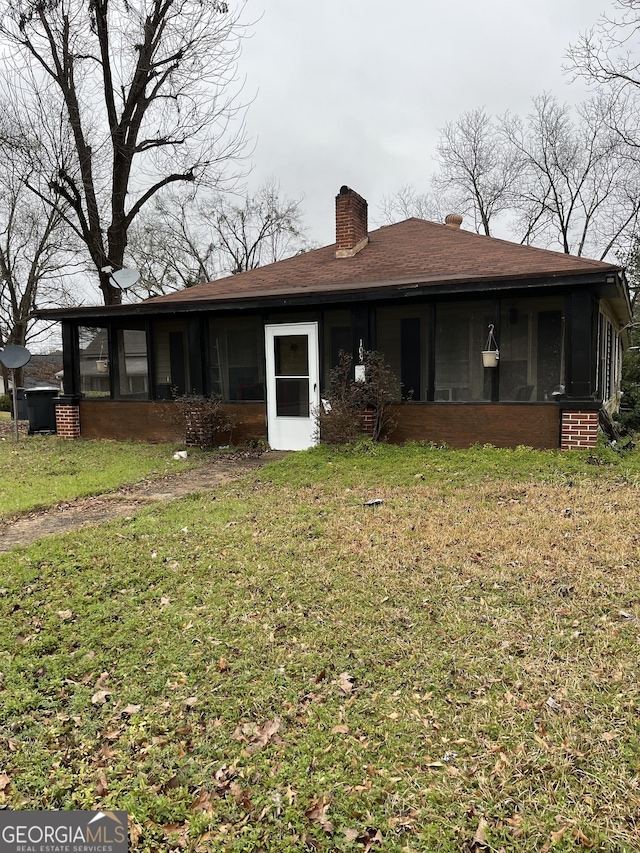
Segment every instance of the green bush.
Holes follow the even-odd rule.
[[[0,394],[0,411],[5,412],[11,412],[11,407],[10,398],[8,394]]]

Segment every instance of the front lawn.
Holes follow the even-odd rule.
[[[131,819],[131,849],[138,851],[468,851],[634,851],[640,848],[640,762],[638,458],[634,455],[538,453],[477,448],[466,452],[411,446],[293,454],[211,494],[191,497],[125,520],[0,556],[0,800],[10,808],[125,808]]]
[[[99,494],[142,479],[184,469],[185,461],[176,462],[171,458],[175,449],[172,445],[154,445],[130,442],[66,440],[51,436],[21,436],[17,443],[13,437],[5,436],[0,441],[0,518],[84,496]],[[196,452],[190,456],[192,460],[200,455]]]

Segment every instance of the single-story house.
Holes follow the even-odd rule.
[[[59,435],[159,441],[175,438],[175,422],[171,420],[172,393],[218,394],[238,416],[233,440],[265,438],[273,448],[300,449],[314,443],[314,407],[318,406],[341,349],[352,353],[356,363],[361,349],[381,351],[403,385],[391,441],[423,440],[463,447],[474,443],[545,448],[589,447],[596,442],[599,410],[618,408],[621,355],[632,313],[623,269],[617,265],[522,245],[465,231],[459,215],[449,215],[444,225],[413,218],[368,232],[367,201],[345,185],[336,197],[336,243],[267,266],[133,304],[65,309],[45,313],[62,321],[65,394],[56,406]],[[482,352],[498,350],[497,366],[485,367]]]

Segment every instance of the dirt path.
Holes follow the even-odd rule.
[[[137,483],[108,493],[59,504],[49,509],[27,513],[12,519],[0,521],[0,552],[5,552],[18,545],[27,545],[43,537],[67,532],[120,517],[132,516],[142,507],[167,502],[191,493],[213,490],[222,483],[240,476],[245,472],[258,469],[267,463],[284,457],[286,452],[270,451],[258,457],[235,457],[228,459],[217,459],[199,468]]]

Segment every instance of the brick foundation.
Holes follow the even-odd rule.
[[[372,437],[374,433],[375,425],[375,412],[372,410],[366,410],[362,417],[362,425],[363,431],[366,436]]]
[[[597,443],[599,419],[599,411],[576,411],[563,411],[561,426],[561,450],[582,449],[587,449],[595,447]]]
[[[211,429],[205,424],[197,411],[193,411],[186,414],[186,428],[185,443],[187,447],[212,447]]]
[[[56,419],[56,432],[59,437],[65,439],[78,439],[80,436],[80,414],[79,403],[63,400],[56,403],[55,409]]]

